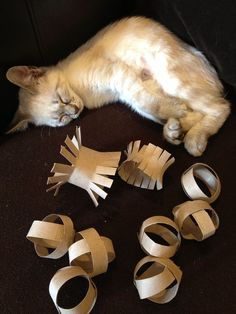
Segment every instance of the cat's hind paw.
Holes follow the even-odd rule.
[[[187,151],[193,156],[198,157],[202,155],[206,148],[207,144],[207,137],[203,134],[200,133],[192,134],[192,132],[188,132],[185,137],[184,140],[184,145]]]
[[[175,145],[178,145],[182,143],[184,135],[182,127],[178,119],[174,118],[169,118],[166,124],[164,125],[163,130],[163,134],[166,140],[171,143]]]

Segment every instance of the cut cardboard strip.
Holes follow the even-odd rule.
[[[114,180],[106,176],[111,175],[115,175],[119,162],[121,156],[121,152],[98,152],[89,148],[82,146],[80,129],[77,126],[76,131],[76,136],[74,136],[72,140],[67,136],[65,141],[66,147],[62,146],[60,153],[71,165],[66,165],[58,163],[55,163],[51,171],[54,175],[48,178],[47,184],[56,184],[53,186],[46,190],[48,191],[55,190],[55,195],[58,193],[60,186],[68,182],[86,190],[89,195],[96,206],[98,206],[97,198],[99,197],[106,198],[107,194],[102,188],[110,188]]]
[[[142,259],[136,266],[134,272],[134,284],[138,291],[140,299],[147,299],[153,302],[157,303],[162,304],[166,303],[170,301],[176,296],[182,276],[182,272],[179,267],[174,264],[170,259],[148,256]],[[143,272],[141,268],[146,264],[151,264],[147,269],[146,266]]]
[[[181,181],[183,189],[186,194],[190,199],[194,200],[196,199],[205,200],[209,203],[214,202],[218,197],[220,193],[221,189],[221,185],[220,180],[216,172],[212,168],[205,164],[201,163],[196,163],[186,170],[181,177]],[[199,179],[205,184],[209,191],[210,196],[206,195],[201,189],[195,179],[195,177]]]
[[[178,249],[181,243],[181,238],[178,227],[175,222],[168,218],[163,216],[154,216],[145,220],[142,225],[138,236],[141,247],[146,254],[158,257],[164,257],[168,258],[174,255]],[[151,234],[159,236],[168,243],[166,245],[160,244],[155,242],[148,234]],[[176,233],[167,228],[169,226],[175,229]]]
[[[173,212],[175,221],[179,227],[182,236],[186,239],[193,239],[199,241],[201,241],[213,235],[216,231],[219,226],[219,219],[217,214],[214,210],[206,201],[200,200],[196,200],[192,201],[188,201],[173,208]]]
[[[156,187],[159,191],[163,186],[163,177],[164,173],[170,165],[174,163],[175,160],[174,157],[170,158],[171,154],[157,146],[150,143],[148,145],[144,145],[140,148],[141,141],[129,142],[126,153],[127,158],[121,165],[118,170],[120,177],[129,184],[139,187],[152,190]]]
[[[71,219],[67,216],[54,214],[50,214],[41,221],[34,221],[26,237],[29,240],[34,243],[34,247],[36,252],[38,256],[46,258],[57,259],[61,257],[67,253],[69,246],[73,243],[74,239],[75,233]],[[62,224],[56,222],[58,219]],[[51,253],[49,249],[54,249]]]
[[[86,314],[91,312],[96,302],[97,296],[97,290],[95,285],[86,272],[82,268],[73,266],[69,266],[59,269],[55,274],[51,280],[49,286],[49,292],[51,297],[58,312],[62,314]],[[88,283],[88,288],[85,296],[83,300],[77,305],[70,309],[61,307],[58,303],[58,296],[60,291],[67,282],[72,279],[77,277],[81,277],[86,279]]]
[[[77,233],[75,238],[76,242],[71,245],[69,249],[69,257],[70,265],[83,267],[82,268],[86,271],[91,278],[95,276],[106,272],[108,267],[108,263],[114,260],[115,254],[112,242],[109,238],[104,237],[100,236],[94,228],[90,228],[83,231]]]

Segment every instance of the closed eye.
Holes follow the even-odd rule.
[[[67,98],[63,98],[62,100],[62,97],[58,94],[61,104],[62,102],[64,105],[68,105],[71,101],[71,99]]]
[[[64,124],[68,124],[72,119],[71,117],[65,114],[66,115],[62,115],[59,120],[59,122],[63,124],[64,126]]]

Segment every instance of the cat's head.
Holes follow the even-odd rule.
[[[8,80],[20,87],[19,94],[19,106],[17,111],[10,126],[11,129],[7,132],[13,132],[23,130],[27,128],[29,123],[36,125],[46,125],[54,127],[63,126],[69,123],[72,119],[76,119],[84,107],[82,99],[76,94],[72,90],[69,86],[60,70],[54,67],[40,67],[16,66],[9,69],[6,75]]]

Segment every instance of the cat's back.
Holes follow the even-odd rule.
[[[109,25],[94,37],[94,46],[99,46],[103,47],[109,52],[117,52],[125,50],[132,50],[132,46],[135,50],[140,49],[150,48],[150,45],[155,43],[155,45],[164,40],[166,40],[170,37],[170,33],[162,25],[155,21],[144,17],[128,17],[120,20],[114,23]]]
[[[115,55],[122,56],[126,52],[131,51],[142,52],[155,46],[155,50],[157,49],[157,45],[163,43],[167,43],[174,40],[173,35],[167,29],[157,22],[153,20],[144,17],[138,16],[130,17],[124,18],[113,23],[107,26],[100,31],[75,52],[78,54],[83,54],[84,52],[93,51],[97,54],[97,52],[111,56],[111,55]]]
[[[112,24],[111,24],[104,28],[82,46],[64,60],[62,64],[67,66],[72,64],[72,68],[78,65],[85,64],[89,65],[93,60],[104,59],[113,61],[120,60],[135,68],[139,68],[145,66],[146,61],[142,60],[148,60],[151,64],[153,59],[158,59],[161,55],[169,54],[169,51],[175,51],[176,54],[181,46],[181,42],[169,31],[163,26],[154,20],[139,16],[135,16],[121,19]]]

